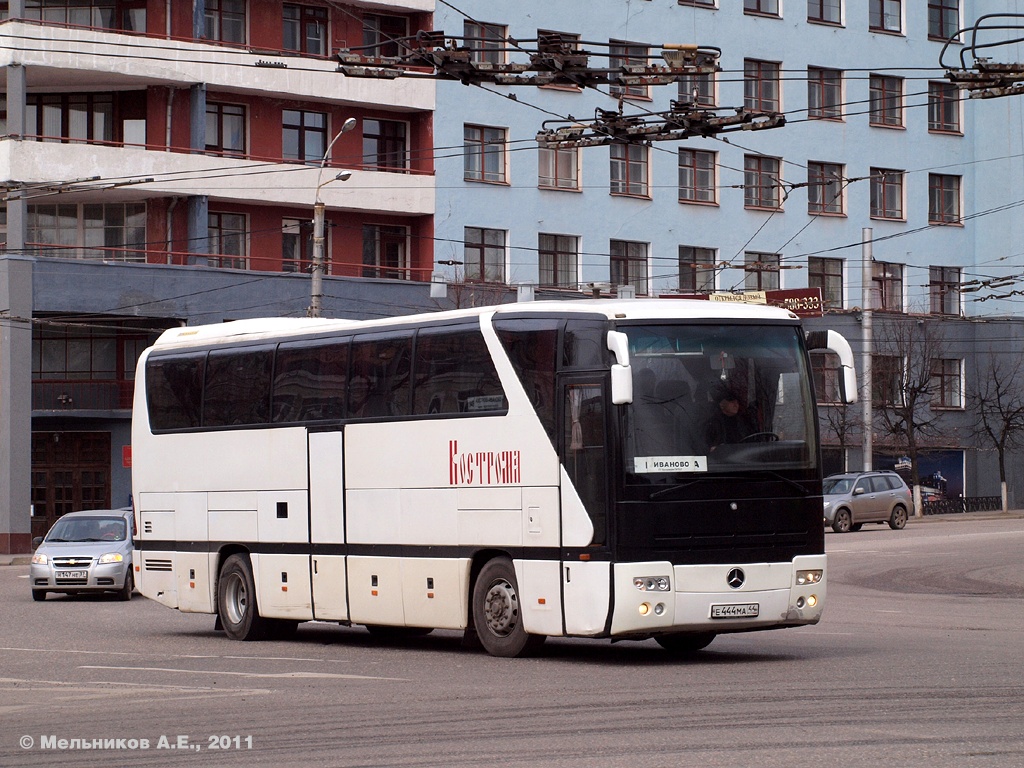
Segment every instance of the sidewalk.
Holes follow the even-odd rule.
[[[907,524],[953,522],[968,519],[975,521],[980,520],[1003,520],[1024,518],[1024,509],[1013,509],[1005,513],[997,511],[972,512],[922,516],[924,517],[910,517]],[[0,566],[17,565],[29,565],[31,560],[31,554],[20,554],[14,555],[0,554]]]

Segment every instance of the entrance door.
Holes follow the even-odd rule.
[[[111,434],[107,432],[32,432],[32,484],[31,495],[33,507],[32,536],[43,536],[60,516],[71,511],[109,508],[111,503]]]

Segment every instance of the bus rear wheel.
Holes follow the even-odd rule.
[[[656,636],[655,641],[665,649],[677,655],[687,655],[695,653],[707,647],[716,638],[716,633],[710,632],[703,632],[699,633],[678,633]]]
[[[218,584],[217,597],[218,616],[225,633],[232,639],[245,641],[260,640],[267,636],[270,626],[267,620],[259,616],[252,568],[248,555],[236,554],[227,558],[221,568]]]
[[[475,630],[480,643],[489,654],[500,657],[517,657],[527,655],[537,649],[545,641],[545,636],[528,634],[524,629],[522,611],[517,581],[513,564],[509,558],[501,557],[489,561],[483,568],[477,578],[473,589],[472,611]]]

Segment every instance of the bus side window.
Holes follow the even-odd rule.
[[[345,414],[345,399],[348,375],[348,339],[330,339],[324,340],[283,343],[278,347],[273,385],[272,418],[273,423],[303,422],[342,419]]]
[[[270,413],[270,378],[273,356],[273,347],[248,347],[239,349],[211,351],[207,362],[203,401],[203,427],[268,424]]]
[[[570,368],[604,369],[608,366],[607,336],[608,326],[607,322],[586,319],[582,320],[571,319],[566,322],[563,340],[563,367]]]
[[[202,390],[206,352],[181,355],[150,357],[146,366],[146,393],[151,431],[198,428],[201,424]]]
[[[474,328],[454,332],[450,329],[424,330],[417,335],[415,362],[414,413],[418,415],[464,413],[500,412],[507,409],[507,402],[493,363],[480,331]]]
[[[558,332],[561,321],[557,319],[541,318],[495,318],[494,327],[516,373],[552,443],[556,445],[556,406],[555,377],[557,358]]]
[[[349,415],[354,418],[386,418],[410,415],[412,385],[411,372],[412,332],[403,335],[372,338],[358,337],[352,346],[352,369],[349,393]]]

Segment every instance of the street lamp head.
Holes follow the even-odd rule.
[[[335,180],[346,181],[350,179],[352,175],[352,171],[347,169],[341,171],[335,176]]]
[[[355,118],[351,117],[346,119],[342,125],[339,133],[345,133],[355,128],[357,121]]]

